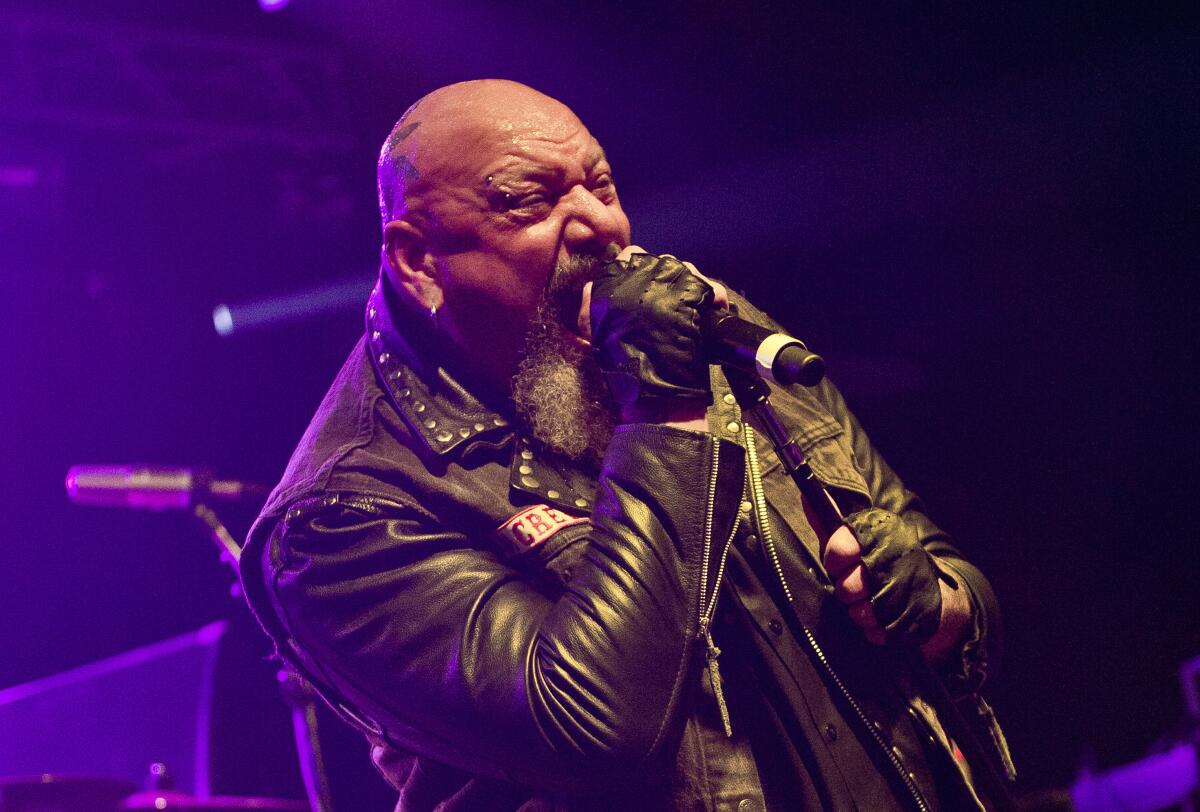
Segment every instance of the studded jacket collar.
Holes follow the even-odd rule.
[[[431,359],[431,354],[419,352],[414,343],[432,338],[424,324],[409,325],[402,333],[396,320],[412,313],[393,300],[382,277],[371,293],[366,310],[366,327],[372,364],[393,405],[422,447],[425,455],[446,460],[467,460],[478,450],[492,450],[513,443],[517,444],[510,471],[510,487],[534,499],[572,513],[589,510],[594,500],[594,479],[542,452],[529,437],[515,430],[511,417],[492,409],[460,384],[444,366]]]
[[[464,388],[439,364],[426,353],[418,352],[397,328],[396,318],[402,312],[385,292],[382,277],[371,293],[366,311],[366,325],[372,363],[399,413],[429,454],[440,456],[469,454],[476,443],[482,441],[503,444],[510,440],[514,433],[509,419],[489,409],[475,396]],[[419,340],[427,335],[421,324],[409,331]]]

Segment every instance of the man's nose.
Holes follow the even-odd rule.
[[[584,186],[576,186],[569,194],[567,202],[571,208],[564,229],[564,244],[570,253],[586,252],[600,254],[613,242],[623,245],[628,242],[628,221],[618,203],[606,204]]]

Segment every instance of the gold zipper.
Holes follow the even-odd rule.
[[[732,737],[731,721],[722,687],[718,661],[721,651],[715,644],[711,632],[711,624],[717,604],[728,553],[741,521],[740,510],[734,521],[729,535],[722,549],[715,577],[712,581],[711,596],[709,592],[709,562],[712,549],[712,538],[715,508],[716,490],[719,467],[719,442],[713,439],[712,475],[709,486],[702,555],[699,619],[697,638],[706,645],[705,656],[711,688],[717,703],[725,735]]]
[[[896,771],[902,783],[909,792],[919,812],[928,812],[929,808],[920,791],[893,751],[887,744],[833,668],[811,631],[797,618],[797,625],[806,643],[838,691]],[[788,603],[793,603],[793,598],[782,569],[770,526],[755,442],[755,431],[743,420],[750,493],[758,531]]]

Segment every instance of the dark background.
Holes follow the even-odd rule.
[[[228,573],[187,516],[84,509],[66,503],[61,480],[71,463],[132,461],[209,466],[226,476],[272,483],[361,326],[359,306],[224,339],[213,331],[211,308],[359,278],[365,294],[379,256],[373,173],[378,146],[395,119],[418,96],[446,82],[491,75],[524,81],[570,104],[607,148],[638,244],[685,257],[742,289],[820,351],[878,447],[993,582],[1006,610],[1008,659],[991,692],[1028,790],[1070,784],[1082,768],[1121,765],[1166,744],[1185,729],[1175,669],[1200,651],[1194,421],[1197,107],[1200,28],[1194,4],[1065,4],[641,2],[629,5],[444,0],[436,3],[301,0],[267,15],[251,0],[210,3],[0,3],[0,263],[2,349],[0,688],[197,627],[231,612]],[[266,648],[247,628],[241,696],[270,695]],[[272,791],[293,778],[261,768],[232,791]],[[249,699],[224,724],[271,713]]]

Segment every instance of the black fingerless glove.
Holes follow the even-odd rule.
[[[711,403],[708,366],[702,355],[698,314],[712,305],[713,289],[675,258],[635,253],[627,262],[611,261],[593,284],[590,309],[592,342],[614,399],[622,406],[640,405],[653,406],[667,401],[688,399]]]
[[[855,513],[845,518],[845,522],[855,534],[861,547],[867,587],[875,615],[889,643],[919,645],[932,638],[940,626],[941,610],[940,572],[929,553],[920,545],[915,528],[898,515],[885,510],[875,508]]]

